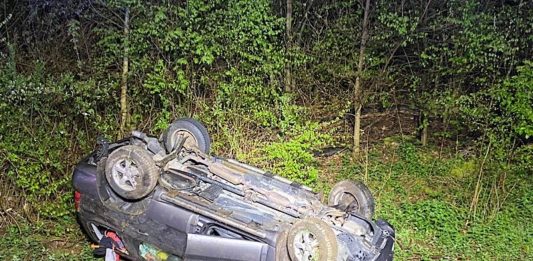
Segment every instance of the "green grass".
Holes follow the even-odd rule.
[[[461,259],[472,260],[533,260],[532,222],[533,208],[532,200],[533,196],[531,176],[518,172],[507,175],[507,184],[503,190],[507,196],[498,212],[486,207],[479,210],[483,206],[490,206],[489,202],[481,200],[475,219],[470,211],[470,204],[479,168],[474,160],[452,155],[440,156],[437,149],[422,149],[409,142],[375,148],[370,151],[368,164],[350,164],[346,160],[337,179],[346,178],[364,180],[366,169],[368,179],[367,183],[375,195],[377,203],[376,216],[388,220],[397,230],[397,245],[395,257],[399,260]],[[488,198],[490,191],[490,182],[493,177],[498,175],[498,169],[486,169],[485,188],[482,192],[482,197]]]
[[[93,256],[88,242],[79,227],[74,218],[72,218],[60,222],[48,220],[31,223],[23,221],[8,227],[2,236],[0,234],[0,260],[11,260],[15,261],[20,260],[97,260]]]

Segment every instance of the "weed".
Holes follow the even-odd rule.
[[[413,142],[401,142],[393,146],[389,142],[383,146],[376,146],[369,151],[369,163],[356,163],[346,158],[337,179],[362,179],[366,164],[369,172],[368,184],[373,192],[377,202],[376,217],[388,220],[397,229],[397,247],[396,256],[398,260],[456,259],[479,260],[524,260],[532,258],[531,239],[532,230],[530,226],[533,209],[531,202],[532,194],[530,186],[531,178],[527,173],[527,165],[514,164],[509,173],[507,182],[515,185],[506,187],[506,191],[510,193],[495,216],[486,215],[468,223],[470,201],[479,165],[476,159],[455,156],[447,158],[440,157],[437,148],[420,148]],[[495,171],[492,167],[487,170],[488,180]],[[487,197],[489,193],[482,194]]]
[[[283,139],[277,142],[273,142],[264,148],[266,156],[264,161],[273,162],[272,168],[274,172],[282,176],[296,181],[306,185],[316,185],[318,178],[319,172],[317,167],[318,163],[312,152],[327,143],[330,138],[328,135],[320,134],[316,131],[320,126],[314,122],[303,127],[298,127],[291,133],[292,137],[287,140]]]
[[[88,243],[81,233],[74,219],[70,219],[63,222],[52,222],[48,221],[31,224],[26,222],[16,226],[9,226],[4,234],[0,239],[0,260],[96,260],[93,256]]]

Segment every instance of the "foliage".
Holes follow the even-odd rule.
[[[264,148],[267,162],[272,162],[272,168],[275,173],[282,176],[306,185],[316,185],[319,175],[317,167],[318,163],[316,159],[313,155],[313,151],[317,151],[331,140],[330,135],[320,134],[318,131],[319,126],[313,122],[301,127],[296,127],[294,131],[288,135],[293,137],[289,139],[281,139],[281,141],[271,143]]]
[[[497,117],[501,117],[498,123],[503,121],[503,119],[508,119],[509,128],[518,135],[526,138],[527,139],[533,136],[533,106],[531,106],[533,103],[533,62],[527,60],[524,65],[517,68],[518,74],[503,82],[503,84],[495,86],[489,91],[489,95],[494,99],[499,112],[492,112]]]
[[[0,75],[0,120],[3,124],[0,127],[0,166],[10,180],[20,189],[24,191],[27,200],[40,215],[55,217],[62,217],[71,213],[70,183],[70,162],[77,160],[78,156],[70,154],[81,148],[87,149],[87,131],[72,123],[78,121],[98,127],[102,130],[106,130],[106,125],[98,116],[99,109],[108,103],[111,98],[92,81],[85,82],[75,81],[72,75],[68,74],[57,77],[47,78],[41,69],[43,65],[37,61],[35,74],[29,76],[25,76],[16,72],[13,65],[8,63],[3,70],[4,74]],[[12,47],[11,53],[13,57],[14,52]]]
[[[0,254],[0,259],[5,260],[51,260],[98,260],[92,256],[92,251],[82,238],[80,241],[81,232],[73,220],[61,223],[41,222],[34,224],[30,224],[26,222],[8,227],[0,239],[0,246],[3,250]]]
[[[169,121],[176,114],[188,114],[186,108],[191,109],[197,100],[197,96],[210,95],[214,100],[212,112],[223,121],[227,116],[244,110],[249,111],[259,121],[269,121],[263,116],[279,114],[270,109],[280,102],[280,88],[277,79],[284,64],[284,60],[279,38],[282,33],[282,20],[270,14],[270,3],[266,1],[190,1],[185,4],[174,4],[168,0],[160,3],[149,3],[142,6],[134,5],[129,8],[136,16],[132,19],[131,32],[128,38],[129,54],[132,63],[130,74],[141,82],[143,89],[135,89],[136,104],[134,114],[142,114],[143,110],[153,110],[152,106],[156,100],[159,126],[164,127],[161,123]],[[103,25],[98,30],[100,37],[98,44],[103,51],[98,67],[106,68],[119,61],[123,55],[120,43],[125,40],[119,28]]]
[[[530,206],[531,191],[530,187],[531,177],[526,170],[529,166],[516,164],[505,180],[507,194],[501,194],[500,200],[503,200],[500,211],[495,215],[485,215],[473,221],[469,221],[470,192],[473,187],[481,164],[474,158],[445,153],[440,157],[437,148],[421,148],[410,142],[402,142],[398,144],[386,143],[369,151],[370,155],[369,163],[355,163],[343,165],[339,179],[360,179],[364,168],[368,169],[369,177],[368,184],[373,192],[377,202],[376,213],[378,218],[384,218],[394,225],[397,233],[397,246],[396,257],[401,260],[422,259],[466,259],[471,260],[502,259],[525,260],[531,258],[533,254],[528,236],[531,232],[531,228],[519,225],[531,222],[531,214],[533,210]],[[491,179],[500,169],[488,169],[486,181]],[[430,165],[426,168],[419,169],[424,165]]]
[[[440,138],[441,148],[421,148],[400,125],[381,143],[372,139],[369,130],[368,159],[361,164],[346,158],[336,169],[320,171],[325,165],[314,156],[315,151],[333,145],[347,147],[345,133],[351,133],[350,103],[359,51],[362,11],[360,0],[294,1],[292,40],[288,49],[284,29],[285,3],[265,0],[159,1],[118,0],[100,1],[24,1],[6,0],[0,10],[0,57],[0,180],[7,189],[14,186],[23,199],[20,208],[29,211],[24,217],[31,221],[37,217],[52,220],[67,220],[72,214],[70,177],[75,163],[93,148],[96,136],[103,135],[113,140],[118,135],[120,73],[124,56],[129,58],[128,87],[129,129],[139,129],[158,135],[175,117],[192,116],[205,122],[213,138],[214,152],[252,162],[293,180],[322,189],[331,180],[344,178],[363,179],[377,192],[379,215],[390,220],[398,229],[398,258],[403,259],[531,259],[530,229],[515,224],[530,224],[533,118],[532,77],[533,8],[530,1],[372,1],[363,75],[364,114],[363,125],[373,131],[373,113],[388,115],[390,110],[396,111],[394,117],[386,118],[411,128],[412,123],[400,118],[403,109],[414,115],[427,115],[415,129],[430,127],[430,144]],[[0,242],[8,251],[0,253],[0,259],[73,259],[71,254],[46,254],[47,246],[14,235],[28,236],[35,223],[24,227],[7,229],[7,237]],[[283,86],[284,68],[290,68],[295,85],[289,90]],[[17,244],[36,251],[27,258],[14,248]],[[124,13],[130,12],[129,33],[124,33]]]

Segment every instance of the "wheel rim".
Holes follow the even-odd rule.
[[[138,168],[132,160],[128,159],[123,159],[116,162],[113,166],[112,173],[112,177],[115,184],[121,189],[127,191],[132,191],[136,189],[137,185],[137,180],[140,176],[140,172]]]
[[[355,210],[359,210],[360,206],[359,207],[359,203],[356,197],[350,193],[344,192],[340,193],[338,193],[335,197],[334,203],[335,205],[339,205],[341,204],[346,207],[350,207]]]
[[[317,260],[319,255],[319,251],[318,247],[319,243],[318,240],[314,234],[307,230],[304,230],[297,233],[295,237],[293,246],[293,250],[298,261],[302,261]]]
[[[171,136],[171,145],[173,146],[172,150],[176,146],[176,142],[177,142],[180,136],[185,139],[183,146],[188,148],[195,147],[199,147],[198,141],[192,133],[184,129],[177,129]]]

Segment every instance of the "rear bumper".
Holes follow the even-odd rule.
[[[83,195],[91,195],[92,198],[97,198],[96,175],[97,171],[96,170],[96,166],[90,165],[82,161],[75,168],[73,175],[73,185],[76,191],[80,192]]]

